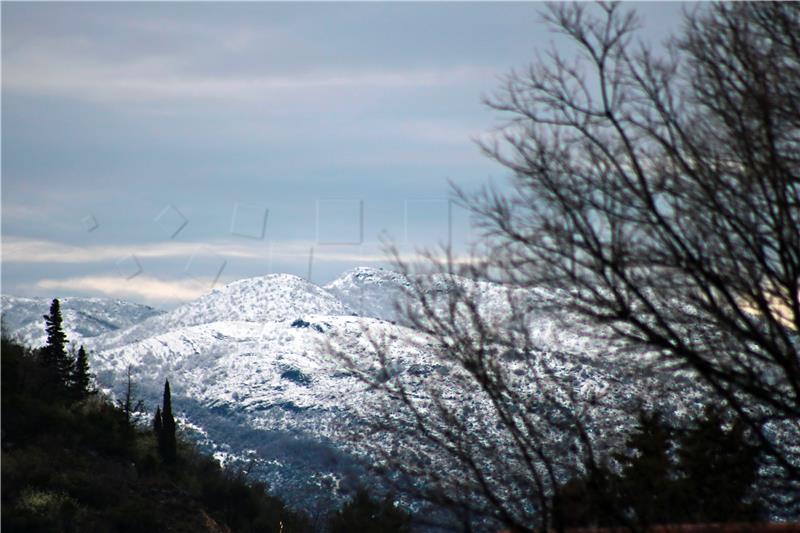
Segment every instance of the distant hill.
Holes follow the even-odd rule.
[[[149,318],[160,315],[163,311],[148,306],[116,299],[69,297],[60,298],[66,333],[69,340],[78,343],[83,339],[97,336],[106,333],[126,329]],[[41,346],[46,340],[42,318],[49,310],[52,298],[31,298],[3,295],[0,298],[3,326],[12,336],[28,346]]]

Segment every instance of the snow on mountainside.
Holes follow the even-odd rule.
[[[438,302],[442,318],[446,316],[448,295],[455,290],[466,291],[472,300],[478,303],[481,316],[492,321],[497,327],[502,327],[511,318],[512,310],[522,311],[530,321],[531,337],[538,349],[567,351],[578,353],[590,352],[597,348],[598,339],[585,335],[586,326],[581,333],[564,327],[564,322],[583,327],[583,319],[576,316],[567,317],[561,312],[559,302],[563,296],[552,290],[542,289],[510,289],[501,285],[459,277],[446,277],[434,274],[425,285],[432,302]],[[409,326],[408,320],[397,310],[397,302],[407,298],[412,285],[407,277],[395,271],[365,267],[359,267],[344,273],[324,288],[361,316],[375,318]]]
[[[78,343],[84,339],[97,336],[108,332],[126,329],[148,318],[160,315],[164,312],[147,306],[121,300],[94,298],[67,297],[60,300],[65,329],[69,341]],[[48,314],[52,298],[29,298],[1,295],[0,300],[2,304],[2,315],[3,325],[11,335],[27,345],[35,347],[41,346],[46,340],[43,315]]]
[[[345,273],[335,280],[324,287],[328,291],[360,315],[395,322],[400,320],[399,314],[396,309],[396,302],[405,295],[405,291],[411,286],[405,275],[389,270],[364,267],[359,267]]]
[[[305,315],[307,326],[286,321],[265,323],[222,321],[179,329],[134,343],[98,352],[94,363],[103,370],[97,373],[101,381],[110,381],[123,375],[128,366],[138,369],[137,378],[141,386],[159,392],[166,376],[174,381],[173,394],[184,395],[206,404],[233,410],[257,413],[276,407],[293,411],[309,409],[319,413],[327,411],[354,410],[359,407],[349,400],[366,389],[347,370],[326,352],[324,341],[331,338],[346,339],[348,351],[355,354],[368,352],[369,347],[365,333],[397,338],[414,332],[379,320],[351,316]],[[414,347],[408,346],[397,352],[398,361],[407,366],[433,364],[430,355]],[[271,429],[290,429],[273,425]]]
[[[455,381],[459,371],[436,358],[433,340],[401,323],[393,305],[409,285],[409,280],[394,271],[358,267],[323,288],[292,275],[281,274],[241,280],[219,288],[166,314],[140,313],[141,321],[122,331],[109,327],[105,333],[86,339],[92,369],[102,387],[119,393],[124,389],[127,369],[131,368],[140,396],[150,411],[159,401],[164,378],[170,378],[174,405],[186,428],[195,428],[198,441],[220,457],[256,460],[260,473],[274,491],[303,508],[324,513],[342,501],[347,481],[364,477],[340,428],[355,428],[364,418],[377,413],[378,394],[366,388],[343,363],[330,355],[330,342],[362,364],[361,372],[378,372],[370,340],[382,339],[388,342],[391,372],[412,384],[413,389],[424,395],[427,386],[435,386],[446,397],[454,393],[453,401],[463,401]],[[586,397],[605,396],[620,401],[633,397],[637,387],[627,379],[607,380],[602,373],[585,368],[569,354],[594,355],[607,354],[603,342],[563,329],[551,311],[559,296],[550,291],[520,291],[493,284],[457,279],[432,279],[430,294],[445,297],[451,291],[470,291],[480,302],[481,313],[502,324],[511,318],[511,309],[528,309],[534,363],[556,368],[559,376]],[[509,353],[509,370],[523,373],[526,362]],[[23,323],[18,307],[9,306],[10,325]],[[80,318],[65,312],[65,324],[69,331]],[[34,315],[39,318],[46,310],[46,305]],[[41,317],[34,322],[43,332]]]
[[[323,289],[297,276],[286,274],[273,274],[265,276],[240,280],[216,289],[201,297],[164,314],[144,321],[125,331],[103,337],[99,347],[113,347],[135,342],[178,329],[220,321],[275,322],[295,319],[303,315],[312,313],[336,315],[354,314],[352,310]]]
[[[411,330],[380,320],[355,316],[303,314],[301,320],[263,322],[221,321],[175,329],[140,341],[94,352],[92,362],[98,381],[120,394],[124,388],[127,368],[132,368],[139,395],[151,410],[158,403],[165,378],[170,378],[174,405],[181,419],[199,430],[201,439],[210,451],[221,457],[255,460],[260,473],[276,493],[304,508],[325,512],[340,504],[346,495],[341,489],[365,482],[357,462],[351,457],[339,430],[340,426],[358,423],[376,396],[346,368],[329,354],[325,340],[337,339],[344,343],[348,353],[368,359],[369,346],[368,335],[396,339],[406,336],[417,336],[419,343],[399,346],[394,352],[396,369],[409,369],[416,376],[433,374],[438,367],[422,338]]]

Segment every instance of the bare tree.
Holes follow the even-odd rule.
[[[132,366],[128,365],[126,369],[126,374],[125,391],[123,397],[117,400],[117,404],[124,414],[125,420],[128,426],[132,426],[132,415],[135,413],[144,409],[144,404],[143,400],[137,398],[138,394],[138,387],[133,377]]]
[[[683,35],[658,52],[634,41],[638,19],[615,4],[550,6],[544,18],[580,48],[579,56],[569,60],[554,50],[524,71],[512,72],[488,105],[510,117],[496,142],[481,145],[487,154],[512,171],[512,190],[486,189],[474,195],[458,190],[460,201],[476,215],[486,252],[470,261],[438,260],[437,276],[410,276],[410,299],[404,310],[406,322],[425,335],[417,339],[449,375],[413,377],[394,368],[394,350],[386,338],[371,338],[378,370],[339,351],[355,373],[385,395],[365,441],[408,486],[410,477],[419,497],[460,512],[467,527],[479,516],[521,531],[558,526],[559,506],[556,487],[572,474],[594,469],[615,432],[609,410],[629,408],[625,403],[575,389],[569,377],[590,367],[604,373],[608,396],[623,395],[631,380],[670,379],[673,393],[694,381],[710,399],[724,401],[754,433],[770,460],[772,488],[796,503],[800,478],[800,290],[800,3],[712,3],[687,15]],[[569,327],[586,336],[602,336],[610,350],[603,360],[581,361],[579,353],[540,354],[535,337],[536,305],[559,311]],[[465,279],[495,282],[504,288],[508,303],[498,315],[481,303],[486,293],[480,281],[465,283]]]
[[[796,3],[758,3],[716,4],[688,16],[685,35],[671,44],[667,57],[629,44],[637,22],[633,14],[620,15],[617,5],[604,5],[605,18],[592,18],[584,6],[562,6],[550,10],[547,19],[582,48],[581,59],[573,64],[554,53],[548,62],[539,62],[526,73],[514,73],[490,105],[512,116],[502,145],[483,146],[487,153],[513,171],[515,190],[505,197],[490,193],[463,199],[479,214],[485,233],[493,238],[491,275],[521,286],[553,285],[568,289],[570,309],[609,327],[630,345],[653,349],[670,368],[689,368],[756,430],[769,454],[796,479],[800,473],[797,452],[767,434],[778,425],[796,433],[800,419],[800,362],[797,333],[800,328],[800,169],[800,7]]]
[[[468,530],[502,525],[521,531],[544,529],[558,523],[558,501],[554,501],[555,489],[564,481],[594,465],[594,432],[605,431],[610,436],[619,430],[608,415],[601,421],[598,416],[603,407],[618,412],[620,404],[605,404],[595,391],[577,391],[573,374],[582,363],[563,354],[542,354],[529,326],[529,295],[501,289],[502,294],[486,294],[487,287],[452,272],[442,271],[433,275],[408,275],[409,285],[403,316],[413,328],[396,338],[373,327],[364,331],[375,358],[351,357],[351,347],[334,342],[331,347],[358,377],[379,393],[365,409],[366,416],[352,430],[358,449],[378,461],[395,491],[453,512],[459,522],[452,522],[452,515],[418,514],[416,519]],[[494,313],[483,304],[504,304]]]

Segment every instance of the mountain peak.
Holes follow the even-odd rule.
[[[334,290],[356,285],[361,286],[380,284],[388,284],[399,287],[405,287],[409,286],[409,282],[405,275],[395,271],[381,268],[367,267],[357,267],[345,272],[335,280],[323,287],[329,290],[334,289]]]
[[[277,283],[289,284],[297,286],[304,285],[310,285],[314,286],[314,284],[297,275],[285,273],[273,273],[260,276],[240,279],[233,281],[223,286],[214,288],[209,294],[222,293],[241,290],[245,288],[257,287],[262,286],[262,287]]]
[[[401,318],[396,309],[396,303],[404,297],[410,285],[409,280],[402,274],[392,270],[368,267],[358,267],[344,273],[338,278],[324,287],[331,294],[362,316],[368,316],[396,323]]]
[[[291,321],[311,314],[330,315],[351,315],[352,311],[328,291],[300,277],[289,274],[271,274],[238,280],[217,288],[192,301],[188,302],[165,314],[142,322],[117,336],[108,336],[103,340],[106,346],[120,345],[159,335],[177,329],[222,321],[233,321],[258,323]]]

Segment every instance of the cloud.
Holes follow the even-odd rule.
[[[313,246],[315,257],[336,261],[349,261],[360,260],[366,262],[384,261],[387,257],[374,246],[370,253],[365,253],[365,247],[353,246],[344,248],[327,245],[315,245],[315,241],[305,241],[301,240],[268,242],[260,246],[230,242],[167,242],[113,245],[78,246],[43,240],[4,236],[2,243],[2,262],[7,263],[51,263],[74,264],[114,261],[134,255],[138,258],[188,258],[197,253],[211,253],[228,258],[255,259],[262,260],[272,257],[274,259],[296,259],[300,257],[307,257]]]
[[[126,64],[107,64],[67,54],[57,54],[50,49],[45,51],[29,50],[5,61],[3,82],[4,90],[32,93],[59,94],[93,101],[207,99],[256,98],[263,99],[267,93],[291,96],[304,91],[325,95],[332,90],[374,90],[440,87],[485,80],[498,74],[496,67],[461,65],[440,68],[424,67],[402,68],[373,68],[322,70],[316,69],[290,74],[205,74],[193,72],[182,72],[172,60],[162,58],[133,61]]]
[[[215,253],[226,257],[263,258],[264,252],[250,246],[229,243],[167,242],[117,245],[102,245],[78,246],[43,240],[4,236],[2,244],[2,262],[7,263],[52,263],[73,264],[114,261],[134,255],[139,258],[153,258],[190,257],[199,249],[211,249]]]
[[[2,208],[2,213],[3,217],[17,220],[28,221],[40,219],[48,214],[48,210],[47,208],[40,206],[15,204],[13,205],[4,205]]]
[[[266,242],[256,246],[231,242],[168,242],[114,245],[77,246],[44,240],[4,236],[2,243],[2,263],[13,263],[86,264],[121,260],[132,255],[140,259],[151,258],[179,258],[188,259],[195,255],[216,255],[226,259],[234,258],[264,261],[306,261],[313,249],[313,259],[335,262],[367,264],[386,263],[388,258],[381,244],[345,245],[322,245],[306,240],[294,240]],[[402,261],[420,263],[428,260],[412,245],[405,245],[400,247]]]
[[[61,279],[41,279],[34,284],[35,288],[48,291],[59,290],[67,291],[71,294],[78,292],[86,292],[109,297],[129,299],[150,303],[173,302],[180,302],[194,299],[207,292],[211,284],[211,279],[206,283],[194,279],[166,281],[143,275],[127,280],[119,276],[101,276],[93,276],[73,277]]]

